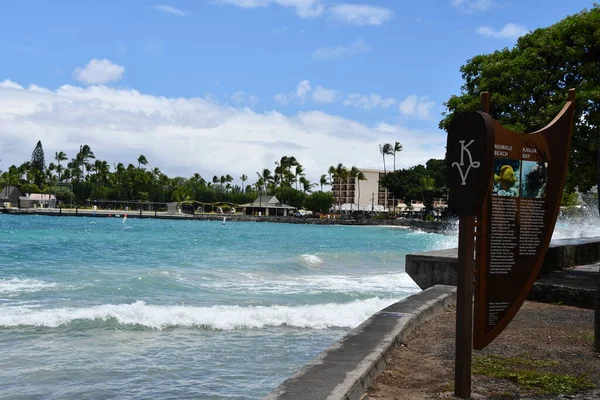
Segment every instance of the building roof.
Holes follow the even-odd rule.
[[[241,207],[245,207],[249,208],[253,207],[262,208],[276,208],[295,209],[295,207],[287,205],[282,203],[274,196],[265,196],[261,195],[256,198],[253,202],[241,205]]]
[[[0,199],[7,199],[16,192],[18,196],[22,195],[17,186],[7,186],[3,188],[3,189],[0,193]]]
[[[33,193],[34,194],[29,194],[28,197],[30,200],[39,201],[44,201],[55,200],[56,198],[53,194],[49,194]]]

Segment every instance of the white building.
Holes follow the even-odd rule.
[[[360,169],[366,179],[359,182],[357,178],[350,178],[341,181],[335,177],[332,187],[332,191],[335,199],[334,209],[338,209],[339,204],[338,199],[341,200],[341,208],[345,211],[356,210],[381,212],[386,211],[394,211],[394,202],[396,212],[403,212],[408,211],[417,212],[421,212],[426,208],[421,200],[411,200],[410,204],[405,204],[402,199],[396,199],[383,187],[379,185],[379,181],[384,175],[384,171],[371,169]],[[436,199],[433,204],[434,210],[440,211],[448,206],[446,201],[441,199]]]
[[[379,179],[383,178],[384,172],[379,170],[367,169],[360,169],[366,179],[359,182],[357,178],[350,178],[343,180],[335,178],[332,187],[332,191],[335,198],[335,203],[334,207],[337,208],[341,200],[342,210],[384,211],[388,210],[389,208],[393,207],[393,198],[388,195],[388,190],[379,185]]]

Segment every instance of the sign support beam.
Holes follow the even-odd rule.
[[[461,216],[459,222],[459,242],[458,265],[457,294],[456,323],[455,380],[455,395],[460,398],[466,399],[471,397],[471,373],[472,351],[472,327],[473,313],[472,309],[473,299],[473,265],[475,216]]]
[[[475,263],[480,262],[480,257],[474,258],[476,236],[481,236],[482,228],[482,212],[478,212],[476,216],[461,216],[459,220],[459,243],[457,289],[455,367],[455,395],[460,398],[471,398],[472,353],[473,325],[473,290]],[[489,113],[490,97],[488,92],[481,92],[481,108],[483,112]],[[478,237],[478,241],[482,238]]]

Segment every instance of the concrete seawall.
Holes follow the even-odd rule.
[[[596,281],[599,267],[596,263],[600,260],[600,236],[591,238],[569,239],[556,240],[551,243],[540,272],[540,275],[528,297],[531,300],[551,303],[556,302],[563,304],[587,308],[594,308],[594,300],[596,293]],[[457,256],[457,249],[442,250],[410,254],[406,256],[406,271],[422,290],[438,284],[456,286],[458,261]]]
[[[437,284],[456,285],[458,261],[458,248],[410,254],[406,255],[406,271],[422,290]],[[600,260],[600,236],[591,238],[569,239],[561,239],[552,241],[547,252],[540,275],[544,275],[553,271],[580,265],[592,264]]]
[[[378,312],[320,354],[296,374],[285,381],[265,399],[270,400],[300,400],[331,399],[358,400],[366,391],[375,377],[385,369],[392,350],[403,342],[406,336],[418,326],[456,303],[456,288],[445,285],[437,285],[424,291],[402,300]]]

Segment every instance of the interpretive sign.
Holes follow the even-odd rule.
[[[484,113],[469,112],[455,115],[448,130],[447,154],[446,155],[449,173],[449,187],[451,191],[450,206],[460,217],[459,226],[459,240],[457,294],[455,378],[455,391],[457,396],[464,398],[470,397],[471,375],[472,320],[473,290],[473,267],[475,215],[480,215],[492,171],[494,139],[493,119]]]
[[[528,134],[513,132],[493,120],[495,139],[493,149],[493,170],[488,179],[488,191],[478,227],[477,244],[478,262],[476,275],[474,329],[474,349],[482,349],[497,337],[513,318],[523,303],[537,278],[550,242],[558,213],[566,175],[573,123],[574,103],[574,90],[570,90],[568,101],[556,118],[542,130]]]
[[[456,115],[450,124],[448,138],[446,155],[449,169],[449,187],[451,194],[449,207],[459,216],[475,216],[479,214],[483,203],[493,166],[494,130],[494,120],[487,114],[479,112],[465,112]]]

